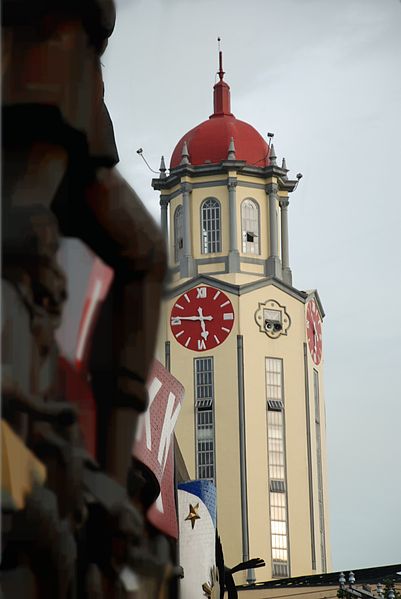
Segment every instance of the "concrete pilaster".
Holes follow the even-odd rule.
[[[283,281],[288,284],[292,286],[292,275],[291,270],[289,264],[289,244],[288,221],[288,210],[289,202],[288,197],[284,199],[280,199],[279,203],[281,210],[281,249],[282,269]]]
[[[168,238],[168,219],[167,214],[168,206],[168,202],[161,197],[160,199],[161,215],[161,227],[164,238],[167,244]]]
[[[238,247],[237,211],[236,198],[237,177],[229,177],[228,181],[229,203],[229,237],[230,235],[229,244],[228,268],[229,272],[240,272],[240,263]]]
[[[278,192],[278,186],[276,183],[267,184],[266,191],[268,196],[269,212],[269,256],[266,265],[266,274],[278,278],[282,279],[282,267],[280,258],[278,254],[278,224],[277,220]]]
[[[180,261],[180,273],[182,277],[190,277],[194,276],[194,264],[192,254],[191,224],[190,213],[190,194],[192,190],[192,185],[184,181],[181,185],[181,190],[183,197],[183,218],[184,222],[183,241],[183,256]]]

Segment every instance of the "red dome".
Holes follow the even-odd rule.
[[[219,163],[227,158],[231,138],[234,139],[236,159],[245,161],[251,165],[262,167],[267,166],[269,149],[268,145],[261,135],[249,124],[237,119],[233,116],[224,114],[220,116],[214,115],[185,134],[175,147],[170,164],[170,169],[179,166],[184,142],[187,142],[189,161],[192,165],[202,165],[206,162]]]
[[[220,61],[219,80],[214,87],[214,113],[205,121],[194,128],[182,137],[174,149],[170,163],[170,169],[178,167],[181,161],[184,144],[186,141],[189,157],[189,163],[193,165],[202,165],[206,163],[218,163],[227,159],[231,138],[233,138],[235,147],[235,160],[245,160],[247,164],[261,167],[268,166],[269,146],[260,134],[250,125],[235,118],[231,112],[230,103],[230,86],[223,80],[222,55],[220,51]]]

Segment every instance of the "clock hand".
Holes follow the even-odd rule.
[[[209,321],[213,320],[213,316],[209,315],[210,316],[204,316],[203,314],[203,310],[200,306],[198,309],[198,313],[199,315],[197,318],[202,321]]]
[[[210,332],[206,331],[205,318],[203,315],[203,311],[201,307],[199,307],[198,310],[198,312],[200,320],[201,327],[202,329],[201,336],[206,340],[209,334],[209,333]]]
[[[202,317],[196,316],[186,316],[188,317],[182,316],[178,316],[180,317],[173,317],[181,320],[200,321],[207,320],[205,321],[210,321],[214,318],[211,316],[206,316]]]

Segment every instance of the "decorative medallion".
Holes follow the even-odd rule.
[[[306,314],[306,322],[308,345],[311,356],[315,364],[319,366],[322,355],[322,334],[321,319],[315,300],[311,300],[307,303]]]
[[[200,352],[209,350],[223,343],[233,328],[234,320],[234,308],[228,296],[220,290],[209,286],[201,285],[191,289],[179,297],[171,309],[170,324],[173,335],[179,344],[191,350]]]
[[[259,303],[258,309],[255,313],[255,320],[259,327],[260,331],[268,335],[270,338],[275,339],[282,335],[287,335],[287,331],[290,326],[291,322],[290,318],[284,306],[282,306],[276,301],[271,299],[263,303]]]

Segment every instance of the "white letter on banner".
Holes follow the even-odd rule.
[[[149,404],[146,411],[139,420],[136,435],[136,440],[139,441],[142,435],[144,421],[145,423],[145,427],[146,445],[148,450],[151,451],[152,443],[151,430],[150,409],[154,400],[163,384],[161,382],[156,376],[148,389],[149,400]]]
[[[155,504],[156,508],[160,513],[164,513],[164,507],[162,498],[162,494],[160,493],[157,498]]]
[[[171,391],[169,394],[163,426],[159,444],[158,457],[159,464],[162,466],[162,472],[164,472],[169,450],[172,435],[181,407],[180,401],[178,404],[176,410],[172,413],[176,397]]]

